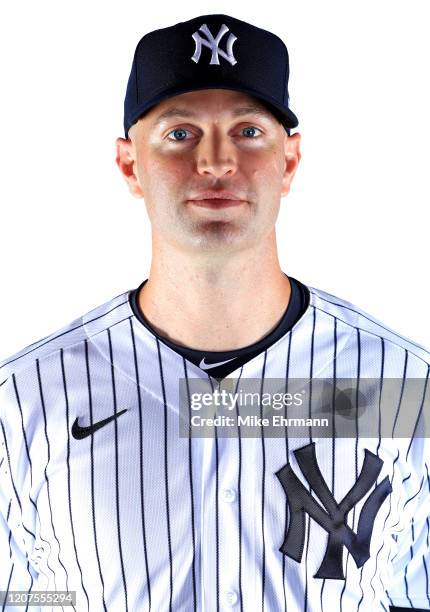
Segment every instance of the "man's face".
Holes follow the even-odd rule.
[[[300,158],[300,134],[288,137],[280,122],[256,99],[240,92],[218,89],[209,89],[181,94],[159,103],[130,128],[128,140],[117,138],[117,162],[134,196],[144,198],[152,229],[153,245],[169,243],[182,250],[221,255],[256,246],[273,232],[282,196],[287,194]],[[211,200],[210,195],[221,195],[221,191],[229,192],[233,200]]]

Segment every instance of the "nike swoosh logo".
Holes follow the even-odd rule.
[[[235,358],[230,359],[225,361],[215,363],[207,364],[205,362],[205,358],[203,358],[200,363],[199,366],[201,369],[206,370],[214,367],[219,366],[234,360]]]
[[[127,409],[125,409],[115,414],[92,425],[88,426],[79,426],[78,421],[79,417],[76,418],[72,426],[71,430],[72,434],[75,439],[82,439],[90,435],[102,427],[121,415],[127,411]]]

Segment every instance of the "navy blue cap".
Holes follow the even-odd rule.
[[[258,98],[278,119],[287,130],[298,126],[298,119],[288,106],[289,57],[286,46],[282,40],[273,33],[227,15],[213,14],[196,17],[190,20],[150,32],[143,36],[137,45],[128,82],[124,106],[124,129],[126,139],[130,127],[148,110],[163,100],[182,93],[202,89],[226,89],[239,91]]]

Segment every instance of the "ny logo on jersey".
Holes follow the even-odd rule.
[[[322,503],[324,508],[320,505],[295,474],[289,463],[282,467],[276,474],[280,481],[286,494],[290,511],[290,521],[284,541],[279,550],[297,562],[301,561],[305,540],[305,512],[328,532],[328,543],[322,562],[314,578],[344,579],[342,560],[343,545],[347,548],[359,569],[370,557],[370,542],[375,518],[383,502],[392,489],[388,476],[376,486],[365,502],[360,513],[357,534],[347,524],[347,514],[364,496],[376,482],[383,464],[381,459],[366,449],[363,465],[358,479],[341,502],[337,503],[322,476],[316,458],[314,442],[295,451],[294,454],[302,471],[312,490]]]
[[[206,35],[206,39],[201,37],[198,31],[194,32],[192,36],[195,42],[196,47],[193,56],[190,58],[196,63],[198,63],[201,55],[202,44],[212,50],[210,64],[220,65],[219,55],[228,61],[231,65],[235,65],[237,62],[233,54],[232,47],[237,37],[231,32],[227,40],[227,50],[226,52],[219,48],[219,45],[224,34],[230,30],[224,23],[221,27],[215,39],[207,26],[208,25],[204,24],[198,29]]]

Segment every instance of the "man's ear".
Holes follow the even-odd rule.
[[[128,185],[130,191],[132,195],[138,198],[143,198],[143,192],[139,183],[138,178],[135,172],[135,146],[131,140],[118,137],[116,141],[116,162],[122,174]]]
[[[281,196],[285,196],[289,193],[292,180],[294,176],[301,158],[300,146],[301,134],[297,133],[289,136],[285,133],[284,145],[285,163]]]

